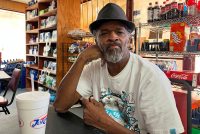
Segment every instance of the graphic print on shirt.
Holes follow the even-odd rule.
[[[137,133],[140,133],[140,129],[138,127],[138,122],[135,117],[134,119],[135,107],[135,103],[129,101],[129,94],[124,91],[120,94],[113,93],[109,88],[107,89],[103,89],[101,90],[100,103],[101,101],[104,105],[105,110],[107,114],[111,117],[117,122],[127,128]]]

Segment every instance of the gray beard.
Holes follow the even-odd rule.
[[[123,55],[124,54],[122,54],[120,49],[114,49],[111,51],[108,50],[105,54],[105,57],[106,61],[113,63],[117,63],[118,62],[122,59]]]

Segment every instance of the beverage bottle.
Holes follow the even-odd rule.
[[[182,0],[179,0],[178,7],[179,14],[179,18],[185,16],[183,15],[184,13],[184,2],[183,4]]]
[[[149,6],[147,10],[147,14],[148,16],[147,15],[148,21],[148,23],[153,22],[153,10],[152,3],[149,3]]]
[[[161,14],[160,17],[161,20],[166,20],[165,5],[165,2],[163,2],[163,4],[160,9],[161,9],[160,14]]]
[[[155,1],[155,5],[153,9],[153,21],[160,21],[160,8],[157,1],[156,3]]]
[[[200,13],[200,0],[199,0],[197,6],[197,15],[199,15]]]
[[[172,19],[178,18],[179,17],[178,4],[176,1],[177,0],[173,0],[171,4],[171,15]]]
[[[171,19],[172,18],[171,15],[171,4],[169,0],[166,0],[166,19]]]
[[[192,16],[196,15],[196,5],[197,5],[195,1],[196,0],[189,0],[187,1],[188,11],[188,15],[192,15]]]
[[[183,17],[187,16],[188,14],[188,7],[186,3],[184,1],[183,5],[184,5],[183,13]]]

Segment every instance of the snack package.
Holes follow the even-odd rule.
[[[170,51],[179,52],[181,52],[185,50],[186,38],[186,23],[180,22],[182,23],[177,23],[171,24],[170,39]]]

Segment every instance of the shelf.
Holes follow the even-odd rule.
[[[56,30],[57,26],[58,25],[54,25],[49,27],[43,28],[38,29],[41,31]]]
[[[199,26],[200,24],[200,15],[196,15],[198,16],[189,16],[173,19],[163,20],[150,23],[143,23],[141,24],[142,28],[144,26],[150,26],[157,27],[155,26],[169,27],[171,24],[181,22],[185,22],[188,26],[192,27],[190,26]]]
[[[75,40],[82,40],[84,38],[92,38],[95,37],[91,34],[81,35],[69,35],[68,33],[67,37]]]
[[[46,44],[47,42],[39,42],[39,44]],[[57,43],[57,41],[53,41],[50,43]],[[48,43],[49,43],[50,42],[48,42]]]
[[[50,74],[55,75],[57,74],[53,72],[52,71],[51,69],[43,68],[44,69],[39,69],[40,71],[44,70],[48,72],[50,72]]]
[[[38,8],[38,3],[34,3],[36,4],[30,6],[26,8],[27,12],[29,10],[33,10]]]
[[[51,90],[56,91],[57,91],[55,88],[51,87],[49,87],[39,82],[37,83]]]
[[[27,46],[31,45],[29,46],[34,45],[38,45],[38,42],[34,42],[32,43],[26,44]]]
[[[200,51],[198,52],[179,52],[165,51],[140,51],[140,54],[143,55],[162,55],[169,56],[167,55],[176,56],[191,55],[200,55]]]
[[[38,29],[32,29],[34,30],[29,30],[25,32],[27,33],[32,33],[37,34],[38,33]]]
[[[188,56],[195,55],[200,56],[200,52],[178,52],[162,51],[147,51],[149,52],[145,51],[147,52],[142,51],[144,52],[140,52],[140,56],[142,56],[144,58],[164,59],[172,59],[183,60],[183,56],[187,56],[188,54]]]
[[[36,17],[30,18],[25,21],[27,22],[37,22],[39,17],[37,15]]]
[[[43,58],[56,59],[56,57],[45,56],[39,55],[39,57]]]
[[[31,56],[35,57],[39,55],[27,54],[25,55],[27,56]]]
[[[57,12],[57,9],[54,9],[41,15],[38,16],[40,17],[44,17],[55,16]]]
[[[31,78],[29,77],[25,77],[29,80],[31,80]],[[35,79],[34,82],[38,83],[37,79],[36,81]]]
[[[30,66],[26,66],[26,68],[28,68],[38,70],[38,66],[32,66],[34,65]]]
[[[47,3],[52,2],[52,0],[39,0],[38,3]]]

